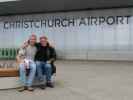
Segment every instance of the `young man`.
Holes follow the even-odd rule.
[[[37,38],[36,35],[31,35],[29,38],[29,43],[24,46],[24,47],[20,49],[22,51],[18,53],[17,60],[19,60],[20,64],[19,65],[20,79],[21,83],[22,81],[23,87],[19,89],[20,92],[26,90],[26,89],[30,91],[31,91],[35,90],[32,88],[32,83],[34,79],[36,71],[36,65],[34,61],[35,53],[36,55],[37,50],[36,46],[35,46]],[[26,74],[27,69],[30,70],[28,74],[28,77]],[[25,59],[29,62],[24,62],[25,60]]]
[[[41,82],[42,81],[44,80],[44,77],[43,72],[46,76],[46,82],[47,80],[46,86],[53,88],[54,86],[51,80],[52,72],[52,68],[51,63],[56,59],[56,55],[55,50],[53,47],[49,46],[49,44],[47,38],[48,37],[43,36],[41,37],[40,38],[40,43],[36,45],[37,49],[37,51],[35,57],[36,64],[37,68],[37,74]],[[41,85],[41,88],[43,89],[45,88],[45,84]]]

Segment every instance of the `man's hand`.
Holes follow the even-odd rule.
[[[49,64],[52,62],[49,60],[46,62]]]
[[[30,64],[24,63],[25,69],[29,69],[29,65]]]
[[[23,46],[22,44],[22,48],[26,48],[28,45],[28,41],[24,41]]]

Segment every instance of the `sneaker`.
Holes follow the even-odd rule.
[[[47,87],[54,88],[54,86],[52,82],[48,82],[46,83]]]
[[[45,85],[40,85],[39,87],[44,90],[46,87]]]
[[[30,85],[28,88],[27,86],[27,90],[30,91],[34,91],[34,87],[33,89]]]
[[[20,92],[22,92],[28,88],[25,86],[22,87],[17,90]]]

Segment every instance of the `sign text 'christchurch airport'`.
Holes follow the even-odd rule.
[[[94,16],[74,18],[64,17],[54,17],[50,19],[46,19],[44,18],[42,19],[38,18],[32,19],[28,18],[30,19],[25,19],[15,20],[15,19],[10,21],[8,20],[3,22],[3,27],[5,30],[12,29],[20,29],[37,28],[52,28],[69,27],[85,26],[89,26],[96,25],[94,26],[103,25],[112,25],[117,24],[115,25],[120,24],[128,24],[129,22],[129,18],[132,16],[128,15],[126,16]]]

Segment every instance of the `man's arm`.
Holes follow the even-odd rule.
[[[29,44],[28,41],[24,41],[24,42],[21,47],[22,49],[26,48]]]
[[[50,48],[50,59],[46,62],[50,63],[54,62],[56,59],[56,53],[55,48],[51,47]]]
[[[24,48],[20,48],[18,53],[16,57],[16,59],[17,63],[21,63],[22,61],[21,56],[25,56],[25,52]]]

